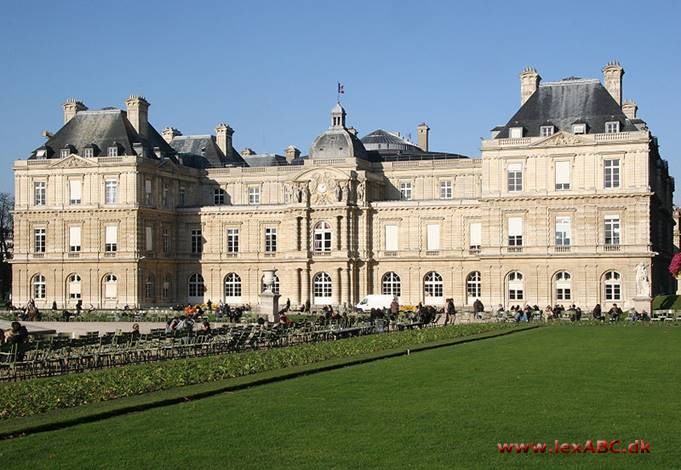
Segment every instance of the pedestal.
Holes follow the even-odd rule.
[[[647,297],[638,296],[633,298],[633,308],[639,313],[647,312],[649,316],[652,314],[652,297]]]
[[[260,301],[259,314],[267,316],[267,321],[275,323],[279,321],[279,301],[280,295],[264,292],[261,295]]]

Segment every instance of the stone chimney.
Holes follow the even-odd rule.
[[[301,151],[292,145],[290,145],[286,148],[285,153],[285,155],[286,161],[290,164],[292,161],[300,156]]]
[[[215,127],[217,145],[226,157],[231,158],[232,156],[232,138],[234,131],[230,126],[224,123],[220,123]]]
[[[256,153],[253,149],[246,147],[248,148],[244,148],[240,153],[241,156],[251,156],[256,154]]]
[[[625,101],[622,105],[622,110],[625,115],[628,119],[636,119],[637,112],[638,108],[636,102],[632,100],[627,100],[629,101]]]
[[[84,111],[88,109],[82,102],[72,98],[70,98],[63,104],[64,116],[64,124],[68,123],[79,111]]]
[[[541,81],[541,77],[536,70],[532,67],[527,67],[523,69],[520,75],[521,87],[521,106],[533,95],[538,88]]]
[[[150,105],[144,97],[131,95],[125,102],[127,109],[127,118],[141,137],[148,137],[148,109]]]
[[[418,147],[422,149],[425,152],[427,152],[429,148],[429,131],[430,129],[426,123],[423,122],[417,126],[417,137]]]
[[[162,134],[163,139],[168,143],[169,143],[177,136],[181,136],[182,134],[179,130],[173,127],[167,127],[163,129]]]
[[[622,104],[622,77],[624,74],[624,70],[618,61],[612,61],[603,67],[602,71],[604,75],[604,81],[605,87],[615,100],[619,106]]]

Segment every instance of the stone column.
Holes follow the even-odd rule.
[[[336,296],[336,302],[339,306],[342,304],[343,294],[342,272],[342,268],[337,268],[335,274],[335,278],[334,283],[336,286],[335,290]]]
[[[301,278],[302,296],[300,300],[302,304],[309,300],[311,304],[312,300],[310,297],[310,271],[308,267],[299,270]]]
[[[347,287],[345,293],[346,302],[349,308],[352,308],[353,304],[352,297],[352,283],[351,268],[347,267],[348,268],[345,268],[346,279],[346,283]]]

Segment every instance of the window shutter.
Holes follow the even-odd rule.
[[[395,225],[385,225],[385,251],[398,251],[398,227]]]
[[[440,249],[440,224],[433,224],[431,225],[427,225],[427,251],[436,251]]]
[[[555,163],[555,172],[556,184],[570,184],[570,161],[559,161]]]
[[[519,217],[510,217],[508,220],[508,236],[523,236],[523,219]]]
[[[71,226],[73,227],[69,227],[69,234],[70,246],[81,246],[81,227],[79,226]]]
[[[145,228],[146,250],[146,251],[150,251],[153,249],[152,228],[153,227],[148,226],[146,227]]]
[[[69,181],[70,191],[70,200],[73,201],[80,201],[82,193],[81,188],[81,181],[79,180],[71,180]]]
[[[108,244],[116,244],[117,242],[117,226],[106,226],[105,231],[105,243]]]
[[[469,246],[481,246],[481,223],[476,222],[470,224],[470,237]]]

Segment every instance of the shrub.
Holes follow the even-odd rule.
[[[514,324],[503,323],[459,325],[364,336],[342,340],[298,345],[285,348],[263,350],[206,357],[133,365],[61,376],[0,384],[0,419],[33,415],[57,409],[73,407],[89,403],[127,397],[193,384],[205,383],[289,367],[306,365],[326,360],[348,357],[474,335],[490,331],[515,328]]]

